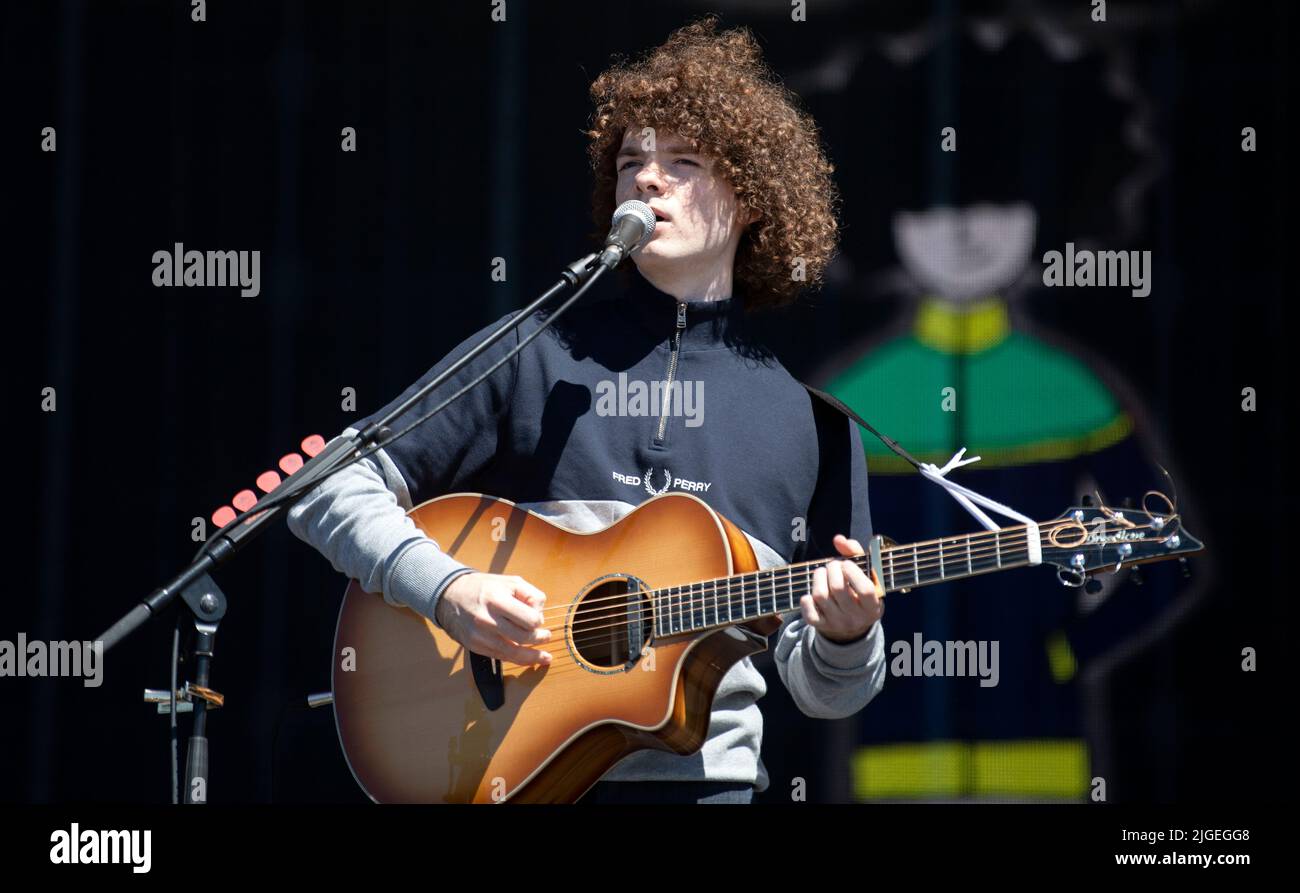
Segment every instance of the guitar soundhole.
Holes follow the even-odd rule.
[[[569,624],[569,635],[572,646],[585,661],[597,667],[622,670],[634,666],[651,636],[653,619],[651,602],[645,593],[646,587],[636,577],[616,576],[599,583],[587,591],[574,605]]]

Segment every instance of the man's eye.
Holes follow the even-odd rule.
[[[693,160],[685,158],[679,158],[674,160],[679,163],[683,163],[695,166],[700,166],[697,162]],[[618,171],[622,171],[627,169],[631,165],[640,163],[632,160],[628,160],[618,167]]]

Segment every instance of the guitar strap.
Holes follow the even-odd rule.
[[[890,449],[919,471],[921,471],[921,463],[912,456],[894,440],[888,436],[880,432],[839,399],[828,393],[801,382],[803,386],[812,394],[817,396],[850,419],[868,430]]]
[[[890,437],[881,433],[841,401],[829,394],[801,382],[807,390],[865,428],[879,439],[892,451],[908,462],[926,478],[944,489],[988,530],[999,530],[999,525],[988,517],[978,506],[984,507],[1025,524],[1029,563],[1034,566],[1042,562],[1039,526],[1029,517],[946,478],[948,472],[958,467],[977,461],[979,457],[962,460],[965,453],[964,446],[942,469],[930,464],[924,465],[913,457]]]

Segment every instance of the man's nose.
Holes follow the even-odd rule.
[[[662,173],[657,164],[646,163],[635,177],[635,182],[638,193],[653,192],[662,195],[663,187]]]

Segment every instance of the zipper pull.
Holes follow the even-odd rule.
[[[677,313],[676,328],[680,330],[686,328],[686,304],[683,302],[678,302],[677,307]]]

